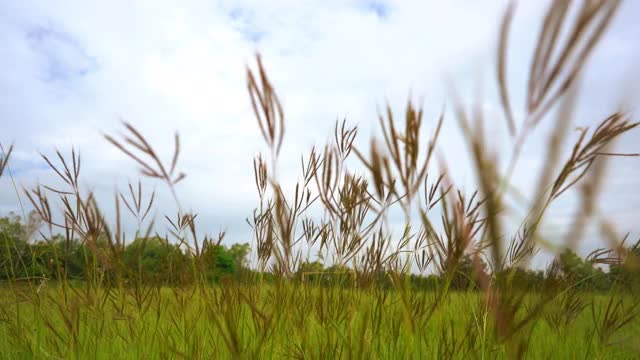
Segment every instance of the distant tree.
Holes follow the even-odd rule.
[[[570,249],[565,249],[558,258],[560,272],[565,285],[574,287],[578,289],[591,290],[605,290],[610,287],[608,277],[601,269],[595,267],[594,264],[583,259]]]
[[[443,274],[443,276],[451,276],[451,282],[450,287],[454,290],[471,290],[477,288],[476,279],[476,266],[472,257],[473,256],[467,254],[461,257],[453,273],[449,274]],[[486,264],[480,258],[480,265],[482,270],[486,270]]]
[[[236,277],[242,270],[246,268],[248,261],[247,257],[250,249],[248,244],[234,244],[229,248],[220,244],[209,244],[202,249],[202,257],[205,267],[207,278],[211,281],[217,282],[223,279]]]
[[[423,290],[428,291],[437,289],[441,284],[441,278],[434,274],[430,274],[425,276],[421,275],[414,274],[410,274],[409,277],[410,283],[413,289],[418,290]]]
[[[504,268],[500,273],[495,276],[497,282],[499,286],[507,286],[516,289],[526,291],[538,291],[543,290],[545,283],[545,274],[543,270],[534,270],[520,267]]]
[[[610,265],[609,276],[612,282],[618,284],[621,288],[630,290],[635,292],[640,290],[640,240],[633,245],[627,248],[625,254],[620,263]]]
[[[323,278],[323,284],[330,285],[353,286],[357,280],[355,276],[354,270],[346,266],[339,264],[335,264],[323,270],[326,274]]]
[[[52,237],[52,242],[57,250],[57,256],[66,276],[73,279],[79,279],[84,278],[87,264],[87,260],[91,254],[85,245],[79,239],[67,239],[61,235],[57,234]]]
[[[248,256],[250,252],[250,245],[247,243],[243,243],[241,244],[237,243],[232,245],[229,249],[229,253],[234,261],[236,268],[241,269],[239,268],[244,268],[248,267]]]
[[[156,236],[148,238],[138,238],[126,247],[123,257],[126,265],[131,271],[129,276],[149,282],[169,283],[175,280],[176,270],[181,270],[186,264],[184,255],[176,245],[170,243],[165,239]]]
[[[324,271],[324,266],[321,262],[316,260],[312,262],[308,261],[301,262],[298,267],[297,274],[298,279],[302,280],[304,275],[304,281],[307,282],[314,283],[323,276],[320,274],[314,274],[320,272],[320,273]]]
[[[39,228],[39,221],[34,211],[28,215],[26,224],[23,222],[21,217],[11,211],[7,216],[0,218],[0,278],[18,278],[36,276],[41,276],[49,274],[46,268],[41,262],[40,254],[33,254],[30,242],[32,234]]]
[[[9,239],[18,240],[26,242],[27,240],[27,230],[21,220],[21,217],[11,211],[7,216],[0,218],[0,234],[7,237]]]

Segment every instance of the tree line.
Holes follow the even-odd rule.
[[[63,278],[70,280],[82,280],[99,277],[106,281],[117,276],[126,281],[159,284],[170,286],[191,284],[198,273],[207,281],[214,283],[226,280],[241,281],[254,281],[259,278],[268,281],[277,280],[274,274],[250,269],[248,262],[250,247],[248,243],[226,246],[220,242],[204,241],[196,260],[192,253],[185,251],[178,245],[158,236],[139,237],[127,244],[109,244],[104,235],[93,242],[81,241],[59,233],[43,240],[33,241],[31,233],[37,222],[31,214],[25,223],[18,215],[11,213],[0,219],[0,280],[17,280],[38,278],[56,280]],[[542,290],[546,287],[561,283],[565,286],[587,291],[607,291],[617,284],[622,288],[640,288],[640,278],[636,269],[625,262],[611,263],[606,270],[581,257],[571,250],[566,248],[546,269],[504,269],[501,273],[493,274],[493,281],[500,282],[511,276],[511,282],[523,290]],[[487,267],[482,261],[479,266],[470,256],[464,256],[449,280],[440,274],[422,274],[410,273],[402,275],[403,280],[416,290],[436,290],[447,282],[452,290],[468,290],[476,288],[476,278],[477,266]],[[293,280],[324,286],[353,286],[359,283],[357,272],[343,265],[325,266],[320,260],[299,262]],[[394,287],[394,279],[389,272],[382,271],[371,278],[379,287]],[[640,242],[625,249],[630,258],[640,258]]]
[[[12,213],[0,219],[0,280],[15,280],[37,278],[82,280],[99,276],[106,280],[118,276],[129,281],[140,281],[146,283],[158,283],[170,285],[187,284],[193,281],[194,269],[212,283],[227,278],[237,277],[247,270],[247,257],[250,251],[249,244],[235,244],[227,247],[219,242],[208,242],[203,245],[199,258],[206,260],[195,269],[193,255],[184,251],[178,246],[159,236],[141,236],[127,244],[112,244],[108,242],[106,234],[102,234],[94,241],[81,241],[68,235],[56,234],[37,241],[30,239],[28,221],[25,225],[17,215]]]

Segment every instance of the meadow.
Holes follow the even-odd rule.
[[[504,13],[499,36],[495,73],[503,113],[501,119],[510,138],[509,154],[495,152],[482,111],[453,97],[448,115],[425,122],[421,107],[409,99],[402,115],[388,107],[379,112],[379,135],[366,146],[357,145],[358,127],[336,121],[333,137],[323,148],[312,148],[300,158],[301,172],[296,184],[282,184],[276,171],[287,125],[280,99],[259,54],[254,68],[247,68],[247,88],[258,127],[268,149],[252,162],[258,204],[246,220],[252,231],[251,243],[227,245],[224,232],[215,237],[199,232],[197,214],[184,211],[179,202],[179,186],[189,170],[180,171],[180,137],[175,134],[172,159],[164,161],[157,150],[134,125],[125,122],[119,135],[105,135],[105,139],[138,167],[143,180],[158,183],[175,198],[175,214],[151,219],[155,193],[138,183],[114,195],[115,213],[105,214],[93,193],[81,186],[81,157],[74,149],[41,156],[62,185],[42,184],[15,190],[32,212],[0,219],[0,358],[55,358],[318,359],[579,358],[618,359],[637,358],[640,351],[640,242],[618,233],[598,210],[597,196],[606,177],[617,175],[604,170],[607,158],[638,155],[613,151],[614,142],[639,126],[626,111],[616,110],[595,125],[570,132],[581,71],[619,6],[620,1],[551,2],[530,62],[524,116],[512,108],[514,91],[507,78],[509,28],[516,8],[511,4]],[[551,128],[543,153],[547,161],[535,178],[537,187],[524,203],[511,181],[525,143],[543,121]],[[437,146],[445,116],[461,126],[477,190],[464,190],[447,171],[446,152]],[[580,207],[562,244],[551,246],[540,229],[549,207],[568,192],[577,193]],[[587,224],[596,222],[608,246],[583,257],[575,254]],[[514,200],[527,209],[515,231],[508,225]],[[11,146],[2,148],[0,175],[11,178]],[[531,261],[542,251],[552,254],[545,269],[534,268]],[[404,227],[392,229],[388,220],[391,212],[404,214]],[[127,237],[122,227],[125,217],[138,224],[134,235]],[[165,235],[157,233],[161,223],[170,229]],[[304,256],[312,247],[316,256]]]
[[[38,293],[26,289],[14,290],[19,298],[7,290],[3,291],[2,310],[3,324],[0,345],[1,358],[71,358],[122,359],[155,358],[255,358],[266,359],[299,358],[325,359],[330,358],[392,359],[469,358],[511,358],[510,351],[496,339],[492,321],[481,295],[476,292],[450,292],[432,313],[431,308],[437,293],[420,291],[403,294],[399,291],[378,289],[365,291],[351,287],[280,284],[281,285],[212,287],[204,290],[153,287],[141,301],[133,290],[77,289],[78,293],[65,297],[63,288],[51,287]],[[556,297],[537,320],[526,325],[518,336],[528,345],[521,355],[527,358],[636,358],[638,344],[628,340],[639,334],[640,322],[636,320],[622,331],[613,333],[607,341],[613,344],[622,342],[625,346],[613,346],[600,340],[604,333],[593,325],[603,323],[607,307],[614,296],[585,293]],[[408,313],[403,301],[412,303]],[[535,303],[536,299],[529,299],[524,304]]]

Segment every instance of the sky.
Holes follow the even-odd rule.
[[[106,142],[102,135],[122,132],[121,120],[128,121],[142,132],[169,162],[175,130],[180,133],[182,146],[179,169],[188,175],[176,188],[182,206],[199,214],[199,228],[212,234],[227,230],[227,243],[251,241],[250,229],[245,221],[257,203],[251,160],[257,153],[268,153],[252,112],[246,86],[246,67],[255,68],[254,55],[259,52],[284,106],[287,128],[278,171],[285,184],[298,174],[300,154],[329,141],[335,121],[340,118],[360,128],[357,144],[365,148],[377,130],[377,110],[389,104],[399,117],[409,96],[424,107],[426,132],[430,134],[442,109],[451,109],[453,88],[464,104],[481,104],[495,151],[504,162],[511,148],[498,100],[494,69],[498,26],[507,1],[386,1],[380,0],[324,1],[134,1],[84,2],[48,1],[0,1],[0,144],[16,146],[11,161],[11,174],[18,187],[31,187],[37,184],[56,184],[56,178],[38,154],[54,156],[56,148],[68,155],[73,145],[82,155],[81,185],[94,192],[107,214],[113,207],[113,191],[126,189],[126,183],[140,180],[135,164]],[[640,1],[626,1],[589,60],[582,77],[573,125],[592,126],[623,105],[636,118],[639,93],[640,28],[633,14],[640,14]],[[610,174],[597,204],[620,233],[638,234],[640,167],[637,158],[617,158],[607,163]],[[520,1],[517,8],[509,44],[509,83],[516,111],[523,108],[526,75],[547,1]],[[446,159],[453,178],[464,190],[471,190],[474,177],[468,161],[469,155],[454,116],[448,110],[438,152]],[[516,169],[514,183],[526,198],[535,182],[535,170],[544,164],[543,148],[549,120],[533,134]],[[546,235],[560,240],[577,209],[576,194],[568,194],[549,210]],[[29,210],[25,197],[17,193],[8,175],[0,179],[0,212],[21,211],[20,202]],[[165,186],[155,180],[142,178],[145,189],[158,191],[155,215],[160,224],[164,214],[174,215],[176,206]],[[615,144],[618,152],[640,152],[637,130]],[[600,234],[590,231],[580,249],[583,253],[603,244]]]

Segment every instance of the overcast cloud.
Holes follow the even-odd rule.
[[[367,144],[376,126],[376,108],[388,103],[400,114],[410,92],[416,100],[423,99],[430,133],[453,85],[467,104],[474,100],[479,83],[494,145],[506,159],[509,148],[497,99],[493,70],[498,22],[506,1],[179,1],[21,1],[0,2],[0,143],[16,145],[10,168],[17,183],[25,186],[56,181],[37,153],[53,155],[56,148],[68,154],[73,144],[83,156],[82,183],[95,192],[108,211],[114,190],[138,179],[135,165],[103,140],[102,134],[121,131],[120,118],[135,124],[169,159],[175,130],[180,132],[183,148],[180,166],[189,176],[176,188],[184,207],[200,213],[200,227],[210,233],[228,229],[228,242],[250,241],[249,226],[244,222],[257,202],[251,163],[254,155],[266,149],[252,113],[246,89],[246,66],[254,64],[253,54],[259,50],[284,105],[288,128],[279,171],[285,179],[298,173],[300,153],[329,139],[336,118],[361,126],[359,144]],[[640,49],[639,1],[627,1],[587,65],[582,84],[574,126],[591,126],[623,104],[637,114]],[[622,233],[638,234],[640,169],[637,158],[619,158],[608,163],[611,174],[599,205]],[[545,3],[538,1],[523,1],[518,5],[510,46],[509,76],[517,108],[521,108],[526,74]],[[447,160],[457,184],[469,188],[474,180],[454,117],[447,116],[440,151]],[[536,178],[530,176],[544,161],[539,150],[546,131],[543,125],[526,147],[514,180],[526,197]],[[569,194],[549,213],[547,233],[559,238],[574,214],[576,196]],[[8,176],[0,180],[0,213],[19,209],[18,199]],[[144,178],[143,183],[159,192],[157,219],[175,207],[163,185]],[[640,152],[637,130],[617,144],[617,151]],[[602,243],[596,233],[590,233],[583,251]]]

